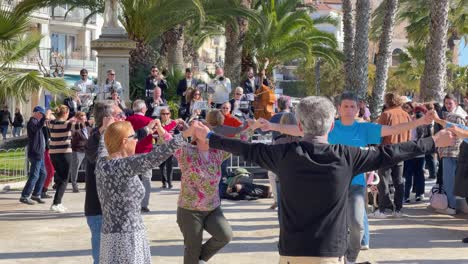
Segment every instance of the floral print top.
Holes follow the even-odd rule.
[[[178,206],[185,209],[199,211],[210,211],[215,209],[220,206],[219,188],[219,184],[221,177],[221,165],[224,160],[228,158],[230,154],[221,150],[209,149],[207,158],[199,151],[197,147],[186,143],[183,147],[177,150],[174,155],[177,158],[182,175],[181,178],[181,190],[178,201]]]

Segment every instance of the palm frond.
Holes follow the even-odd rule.
[[[3,44],[2,47],[2,52],[0,52],[0,56],[1,68],[10,67],[15,63],[24,58],[24,57],[32,52],[36,52],[36,48],[39,46],[42,36],[38,33],[33,33],[25,36],[15,41],[11,41]]]

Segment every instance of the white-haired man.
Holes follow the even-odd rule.
[[[136,100],[133,104],[134,115],[130,116],[125,120],[132,124],[134,130],[136,131],[148,125],[153,119],[145,115],[147,108],[146,104],[144,100]],[[140,175],[141,180],[145,189],[145,195],[142,201],[141,211],[146,213],[150,211],[148,207],[149,203],[150,196],[151,190],[151,186],[152,170],[148,170],[145,174]],[[153,139],[151,133],[145,137],[137,142],[135,152],[136,154],[152,152],[151,151],[153,147],[152,142]]]
[[[209,142],[210,148],[220,149],[242,156],[247,162],[254,162],[264,168],[272,171],[278,175],[280,180],[282,197],[280,202],[282,210],[280,225],[280,238],[279,243],[280,263],[344,263],[344,257],[347,247],[347,224],[346,226],[348,192],[352,176],[368,171],[375,170],[385,165],[392,164],[426,153],[434,152],[436,146],[444,146],[453,144],[454,139],[450,132],[445,131],[430,138],[389,146],[383,146],[365,149],[340,145],[329,145],[328,140],[328,133],[332,130],[336,111],[332,103],[326,98],[313,96],[302,99],[297,108],[298,126],[304,134],[303,140],[297,143],[282,144],[278,145],[250,144],[216,135],[200,123],[196,123],[196,138],[206,138]]]
[[[216,72],[216,76],[213,80],[210,86],[212,86],[214,90],[214,95],[213,93],[212,101],[215,105],[216,108],[220,108],[222,104],[229,101],[229,96],[231,92],[231,83],[230,79],[224,76],[224,70],[221,68],[217,68],[215,74]]]

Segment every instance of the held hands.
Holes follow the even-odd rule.
[[[445,129],[443,130],[442,130],[435,135],[433,137],[436,147],[446,147],[455,145],[456,137],[449,131]]]
[[[468,131],[462,129],[462,128],[455,126],[451,126],[451,127],[447,129],[449,131],[457,136],[457,137],[462,138],[466,138],[468,137],[467,134],[468,136]]]

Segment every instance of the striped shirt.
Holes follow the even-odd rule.
[[[55,154],[72,153],[71,141],[72,137],[72,131],[83,129],[86,125],[83,123],[74,123],[67,121],[52,120],[46,124],[49,129],[50,133],[49,154]]]

